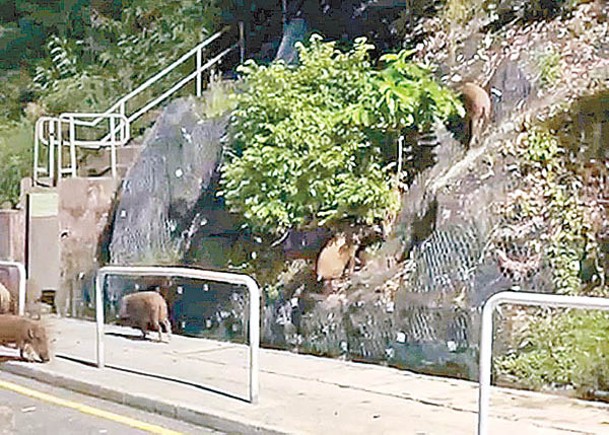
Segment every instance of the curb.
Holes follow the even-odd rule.
[[[282,435],[288,433],[274,427],[241,421],[228,416],[192,408],[182,404],[154,399],[143,395],[130,393],[122,390],[108,388],[100,385],[60,375],[20,363],[6,362],[0,365],[0,370],[9,373],[70,390],[82,394],[110,401],[196,425],[226,433],[248,434],[257,433],[276,435]]]

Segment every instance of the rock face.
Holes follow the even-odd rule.
[[[493,106],[492,119],[494,123],[499,123],[512,111],[517,108],[521,107],[528,102],[531,92],[532,86],[527,77],[516,61],[506,58],[500,64],[490,80],[489,84]]]
[[[137,161],[128,172],[124,180],[113,212],[112,221],[107,238],[109,263],[123,265],[143,265],[182,264],[186,253],[192,249],[193,241],[201,240],[201,234],[211,236],[235,231],[221,205],[215,207],[215,184],[218,178],[217,170],[222,154],[222,138],[226,132],[228,116],[205,120],[200,114],[202,103],[192,98],[175,100],[165,108],[155,124],[144,138],[143,149]],[[110,305],[110,318],[116,311],[116,306],[122,295],[139,285],[148,288],[152,284],[111,276],[108,281],[107,295]],[[85,297],[90,304],[92,299],[92,281],[85,291]]]
[[[285,25],[282,39],[276,55],[275,60],[282,60],[289,64],[297,63],[298,55],[295,45],[297,41],[303,41],[307,30],[307,25],[305,19],[297,18],[292,20]]]
[[[202,222],[196,216],[195,205],[213,182],[222,151],[221,139],[225,132],[227,124],[227,118],[204,120],[197,113],[197,102],[193,99],[175,101],[168,106],[144,139],[144,148],[138,160],[128,173],[123,183],[118,204],[115,209],[109,251],[111,264],[155,263],[161,260],[174,261],[179,260],[189,237],[196,229],[191,228],[195,221]]]
[[[255,274],[260,283],[265,283],[262,340],[266,345],[310,353],[386,363],[415,370],[476,378],[480,307],[489,296],[517,285],[523,290],[539,292],[552,291],[551,272],[543,259],[521,249],[520,239],[540,229],[507,223],[492,208],[518,189],[520,176],[501,148],[504,141],[514,141],[520,132],[522,110],[529,110],[528,117],[538,114],[532,107],[558,103],[564,98],[549,91],[546,102],[533,91],[526,59],[532,49],[518,37],[507,45],[488,50],[494,63],[488,68],[475,59],[479,43],[472,44],[465,69],[489,76],[494,118],[480,145],[465,152],[455,135],[442,126],[412,143],[414,159],[409,169],[409,188],[403,193],[402,208],[390,237],[367,258],[349,279],[336,279],[329,296],[314,274],[315,256],[332,235],[322,230],[306,232],[292,231],[275,241],[252,242],[215,196],[216,169],[221,153],[220,140],[227,120],[199,121],[184,100],[169,107],[147,140],[148,145],[139,162],[130,173],[114,218],[114,229],[110,249],[113,262],[146,262],[155,251],[175,250],[183,260],[205,267],[232,270],[256,264]],[[246,332],[247,293],[224,284],[177,281],[167,283],[172,320],[182,332],[198,336],[238,339]],[[587,155],[600,159],[605,158],[607,130],[603,111],[595,112],[593,125],[586,104],[573,124],[591,125],[583,129]],[[279,56],[288,61],[293,60],[287,39]],[[285,32],[288,39],[298,33],[294,27]]]

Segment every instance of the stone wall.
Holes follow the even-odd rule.
[[[100,242],[107,224],[117,186],[119,180],[105,178],[72,178],[63,180],[59,185],[59,213],[61,265],[61,283],[55,298],[56,308],[61,315],[78,315],[82,310],[82,289],[92,278],[98,266],[98,255]]]
[[[7,260],[25,263],[25,210],[0,210],[0,260]]]

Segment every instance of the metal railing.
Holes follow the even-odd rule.
[[[109,275],[136,276],[156,276],[183,277],[210,281],[214,281],[246,286],[249,292],[249,401],[253,404],[257,403],[259,394],[259,358],[260,336],[260,300],[261,294],[258,285],[254,279],[246,275],[211,271],[179,267],[113,266],[108,266],[100,268],[96,276],[95,289],[96,301],[95,305],[96,315],[96,350],[97,366],[102,369],[105,365],[104,350],[104,310],[103,287],[105,277]]]
[[[479,398],[478,421],[478,435],[488,435],[488,418],[490,403],[491,370],[492,362],[493,326],[493,315],[495,310],[499,305],[507,303],[531,306],[547,306],[564,308],[595,309],[609,311],[609,299],[597,297],[569,296],[561,295],[504,291],[491,296],[486,302],[482,311],[482,316],[479,369]]]
[[[223,35],[228,33],[228,27],[211,36],[183,55],[174,62],[119,99],[116,103],[103,113],[65,113],[57,117],[40,117],[35,124],[34,165],[33,181],[37,185],[40,175],[47,175],[53,184],[55,180],[55,159],[59,160],[57,175],[59,179],[65,174],[76,176],[77,168],[76,147],[98,149],[125,145],[129,140],[133,122],[178,91],[191,81],[195,80],[196,95],[201,97],[203,89],[203,73],[217,64],[230,52],[240,46],[241,60],[243,60],[243,40],[235,43],[203,63],[204,54],[207,47]],[[128,103],[165,77],[174,70],[189,60],[194,60],[194,70],[187,74],[157,96],[137,107],[128,110]],[[78,139],[76,127],[97,128],[104,119],[114,120],[114,132],[112,125],[97,139]],[[69,165],[63,169],[60,161],[64,145],[69,147]],[[115,158],[111,163],[112,174],[116,177],[116,163]],[[42,146],[46,147],[45,163],[40,161],[43,156]],[[116,130],[120,133],[122,140],[116,142],[115,137]],[[116,119],[120,120],[117,126]]]
[[[18,314],[22,317],[25,313],[26,284],[26,271],[24,265],[21,263],[13,261],[0,261],[0,267],[5,267],[16,268],[18,272],[19,277],[18,292]]]

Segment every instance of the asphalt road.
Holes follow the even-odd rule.
[[[220,434],[219,432],[185,423],[172,419],[138,410],[125,406],[90,397],[6,373],[0,372],[0,434],[37,435],[87,435],[91,434],[118,435],[129,435],[153,433],[171,435],[178,433],[187,434]]]

